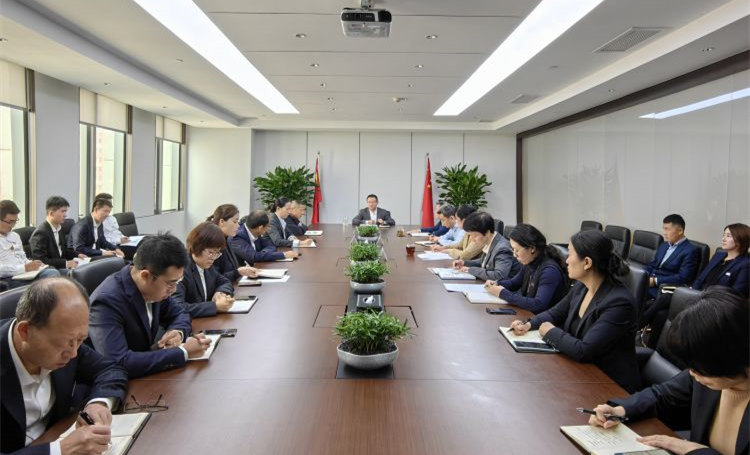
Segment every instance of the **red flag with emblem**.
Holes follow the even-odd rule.
[[[316,158],[315,175],[315,186],[313,202],[313,213],[311,221],[312,224],[319,224],[319,204],[323,201],[322,194],[320,183],[320,178],[318,166],[318,158]]]
[[[422,227],[433,227],[435,223],[433,211],[432,193],[431,174],[430,161],[428,156],[427,161],[427,165],[422,206]]]

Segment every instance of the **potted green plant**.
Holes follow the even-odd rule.
[[[436,182],[441,191],[439,198],[456,207],[464,204],[468,205],[472,205],[478,208],[486,207],[487,203],[485,195],[489,190],[485,189],[493,184],[488,179],[486,174],[480,174],[477,166],[467,171],[467,164],[460,164],[455,166],[442,168],[442,172],[436,172]]]
[[[264,206],[268,207],[272,205],[274,201],[280,197],[285,197],[291,200],[295,200],[305,205],[309,206],[314,194],[315,185],[314,173],[305,166],[296,169],[291,167],[282,167],[278,166],[272,171],[267,172],[264,176],[254,178],[255,187],[260,194],[260,199]]]
[[[356,243],[351,246],[349,254],[350,259],[353,264],[366,261],[373,261],[378,260],[380,253],[379,248],[377,245],[369,243]]]
[[[367,261],[354,264],[350,264],[347,268],[346,275],[351,277],[350,286],[356,293],[373,293],[381,291],[385,285],[385,281],[381,278],[389,272],[387,264],[376,261]]]
[[[373,243],[378,241],[380,235],[379,228],[374,225],[361,225],[357,227],[357,240],[364,243],[371,242]]]
[[[394,342],[411,334],[407,321],[401,322],[394,316],[382,311],[366,311],[362,312],[350,312],[341,317],[332,331],[341,341],[336,350],[340,361],[352,367],[366,370],[380,368],[391,364],[397,359],[399,351]]]

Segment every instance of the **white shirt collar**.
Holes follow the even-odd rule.
[[[246,227],[248,226],[244,226],[244,227],[247,232],[249,236],[250,241],[253,242],[258,239],[252,234],[252,233],[249,228]]]
[[[12,336],[16,321],[14,318],[7,335],[8,336],[9,346],[11,355],[21,387],[27,386],[28,385],[41,383],[52,371],[41,367],[40,374],[36,375],[31,375],[23,364],[15,348]]]
[[[51,223],[47,220],[45,221],[47,222],[54,233],[58,233],[61,231],[62,227],[62,225],[60,225],[57,227],[56,227]]]

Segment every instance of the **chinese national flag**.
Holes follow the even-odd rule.
[[[431,174],[430,161],[428,156],[423,196],[422,209],[422,227],[433,227],[435,223],[434,220],[433,210],[432,193]]]
[[[313,204],[313,213],[311,221],[312,224],[318,224],[320,211],[319,210],[319,204],[323,201],[322,195],[322,191],[320,185],[320,178],[318,166],[318,158],[316,158],[315,175],[315,186]]]

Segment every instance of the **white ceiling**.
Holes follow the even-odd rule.
[[[324,125],[367,124],[375,127],[493,129],[493,125],[508,133],[518,132],[619,97],[748,49],[748,18],[714,31],[707,27],[706,36],[668,52],[654,53],[654,59],[568,97],[561,96],[572,85],[590,75],[616,65],[630,53],[659,40],[666,41],[692,21],[734,1],[726,0],[605,0],[600,6],[465,112],[454,118],[435,118],[432,114],[540,1],[536,0],[380,0],[375,6],[389,9],[393,15],[392,35],[386,39],[356,39],[343,37],[338,15],[342,7],[358,5],[352,0],[250,0],[194,0],[260,71],[291,101],[301,114],[293,116],[273,114],[170,33],[133,2],[125,0],[31,0],[23,3],[35,9],[26,13],[16,0],[1,0],[0,33],[9,40],[0,44],[0,57],[142,108],[198,126],[267,125],[301,126],[314,123]],[[598,47],[632,26],[656,26],[669,28],[626,53],[592,53]],[[539,109],[509,103],[521,93],[540,95]],[[562,100],[549,107],[540,101],[554,97]],[[525,108],[530,113],[517,120],[515,116]],[[393,97],[406,97],[406,102],[394,103]],[[716,47],[711,53],[700,52],[706,46]],[[305,39],[295,38],[296,33],[306,33]],[[433,33],[438,39],[424,38]]]

